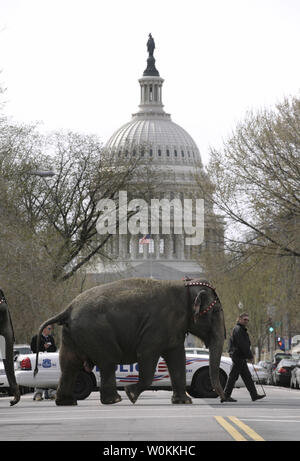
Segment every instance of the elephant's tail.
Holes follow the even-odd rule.
[[[36,360],[34,372],[34,378],[38,372],[38,359],[40,344],[40,338],[43,330],[46,326],[54,324],[64,325],[67,321],[69,319],[70,313],[72,309],[72,305],[69,306],[69,307],[62,312],[44,322],[40,327],[37,335],[36,352]]]

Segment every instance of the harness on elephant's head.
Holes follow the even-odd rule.
[[[211,302],[207,308],[202,311],[199,310],[195,315],[200,316],[201,316],[209,312],[216,304],[219,300],[218,296],[215,289],[209,282],[205,281],[194,280],[187,277],[184,278],[185,283],[185,287],[190,288],[190,287],[201,286],[207,287],[211,289],[215,295],[215,299]],[[199,295],[198,293],[194,300],[193,305],[194,310],[196,310],[197,302],[197,300]],[[189,300],[190,298],[190,291],[188,291],[189,295]],[[222,310],[222,307],[219,308]]]

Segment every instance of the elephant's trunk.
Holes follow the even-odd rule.
[[[20,398],[20,391],[16,381],[14,369],[14,365],[13,348],[9,346],[6,349],[6,357],[3,361],[4,366],[7,378],[10,388],[11,392],[14,397],[10,402],[11,407],[12,406],[19,402]]]
[[[211,383],[213,388],[220,397],[221,399],[225,399],[224,391],[221,385],[220,380],[220,363],[223,350],[224,342],[226,335],[226,331],[223,312],[222,310],[219,317],[215,320],[218,324],[214,334],[210,341],[209,345],[210,357],[210,369],[209,367]]]
[[[210,361],[209,366],[210,378],[212,386],[212,387],[215,391],[221,398],[225,398],[224,392],[220,382],[219,374],[220,370],[219,369],[221,358],[223,346],[223,344],[220,344],[216,345],[212,345],[209,347],[210,355]]]
[[[14,367],[14,360],[13,345],[15,340],[12,322],[5,297],[3,292],[0,288],[0,335],[4,338],[5,342],[3,361],[4,366],[11,393],[14,397],[14,399],[10,401],[10,405],[14,405],[19,402],[20,398],[20,393],[19,388],[16,381]]]

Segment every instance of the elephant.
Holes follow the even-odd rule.
[[[1,350],[5,371],[12,395],[15,397],[10,402],[11,407],[20,401],[20,391],[16,381],[14,369],[14,358],[13,347],[15,340],[12,322],[11,319],[10,314],[4,293],[0,288],[0,330]]]
[[[129,278],[108,283],[91,288],[78,295],[67,307],[64,311],[44,322],[40,327],[38,334],[38,342],[42,331],[48,324],[58,324],[63,326],[61,344],[59,354],[61,373],[56,396],[56,405],[76,405],[77,401],[73,395],[73,390],[78,372],[88,366],[90,370],[97,364],[100,371],[100,399],[102,404],[113,404],[122,400],[117,391],[115,372],[117,364],[127,364],[138,363],[139,379],[137,383],[128,385],[125,390],[130,402],[135,403],[141,393],[151,385],[159,357],[163,357],[169,370],[173,392],[171,403],[176,404],[189,404],[193,402],[186,392],[186,378],[184,341],[185,335],[189,332],[203,340],[210,351],[210,377],[213,388],[220,397],[224,399],[224,393],[219,378],[219,367],[225,336],[225,327],[223,309],[215,290],[209,282],[202,280],[168,281],[143,278]],[[38,372],[38,353],[37,351],[34,375]]]

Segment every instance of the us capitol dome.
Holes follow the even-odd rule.
[[[172,121],[171,115],[165,112],[162,100],[162,90],[164,81],[156,68],[154,55],[155,43],[150,33],[147,45],[148,54],[147,65],[142,77],[138,80],[140,87],[140,102],[137,112],[133,114],[131,120],[115,131],[105,145],[105,149],[119,156],[141,155],[150,160],[158,175],[159,181],[160,196],[170,200],[178,198],[183,202],[184,198],[195,197],[195,191],[199,190],[195,176],[195,172],[205,175],[202,166],[200,152],[193,138],[180,126]],[[107,281],[113,278],[137,276],[142,277],[152,277],[158,279],[180,279],[185,275],[200,277],[204,275],[204,267],[199,263],[204,246],[215,245],[222,245],[223,237],[222,225],[216,226],[216,217],[205,209],[205,234],[204,243],[197,248],[185,244],[185,234],[177,235],[172,228],[170,235],[149,235],[148,244],[140,244],[141,235],[119,235],[112,237],[109,250],[114,258],[115,270],[112,265],[106,265],[99,264],[97,272],[102,274],[101,279]]]
[[[164,111],[164,106],[162,102],[162,89],[164,80],[160,76],[158,71],[155,66],[155,60],[153,54],[155,46],[153,38],[150,34],[147,46],[149,55],[147,62],[147,67],[139,81],[140,87],[140,98],[139,111],[132,115],[131,121],[125,124],[112,135],[104,147],[118,153],[129,151],[132,153],[137,146],[147,146],[147,154],[155,164],[172,166],[175,172],[188,172],[201,162],[200,152],[196,144],[190,135],[181,127],[171,120],[171,115]]]

